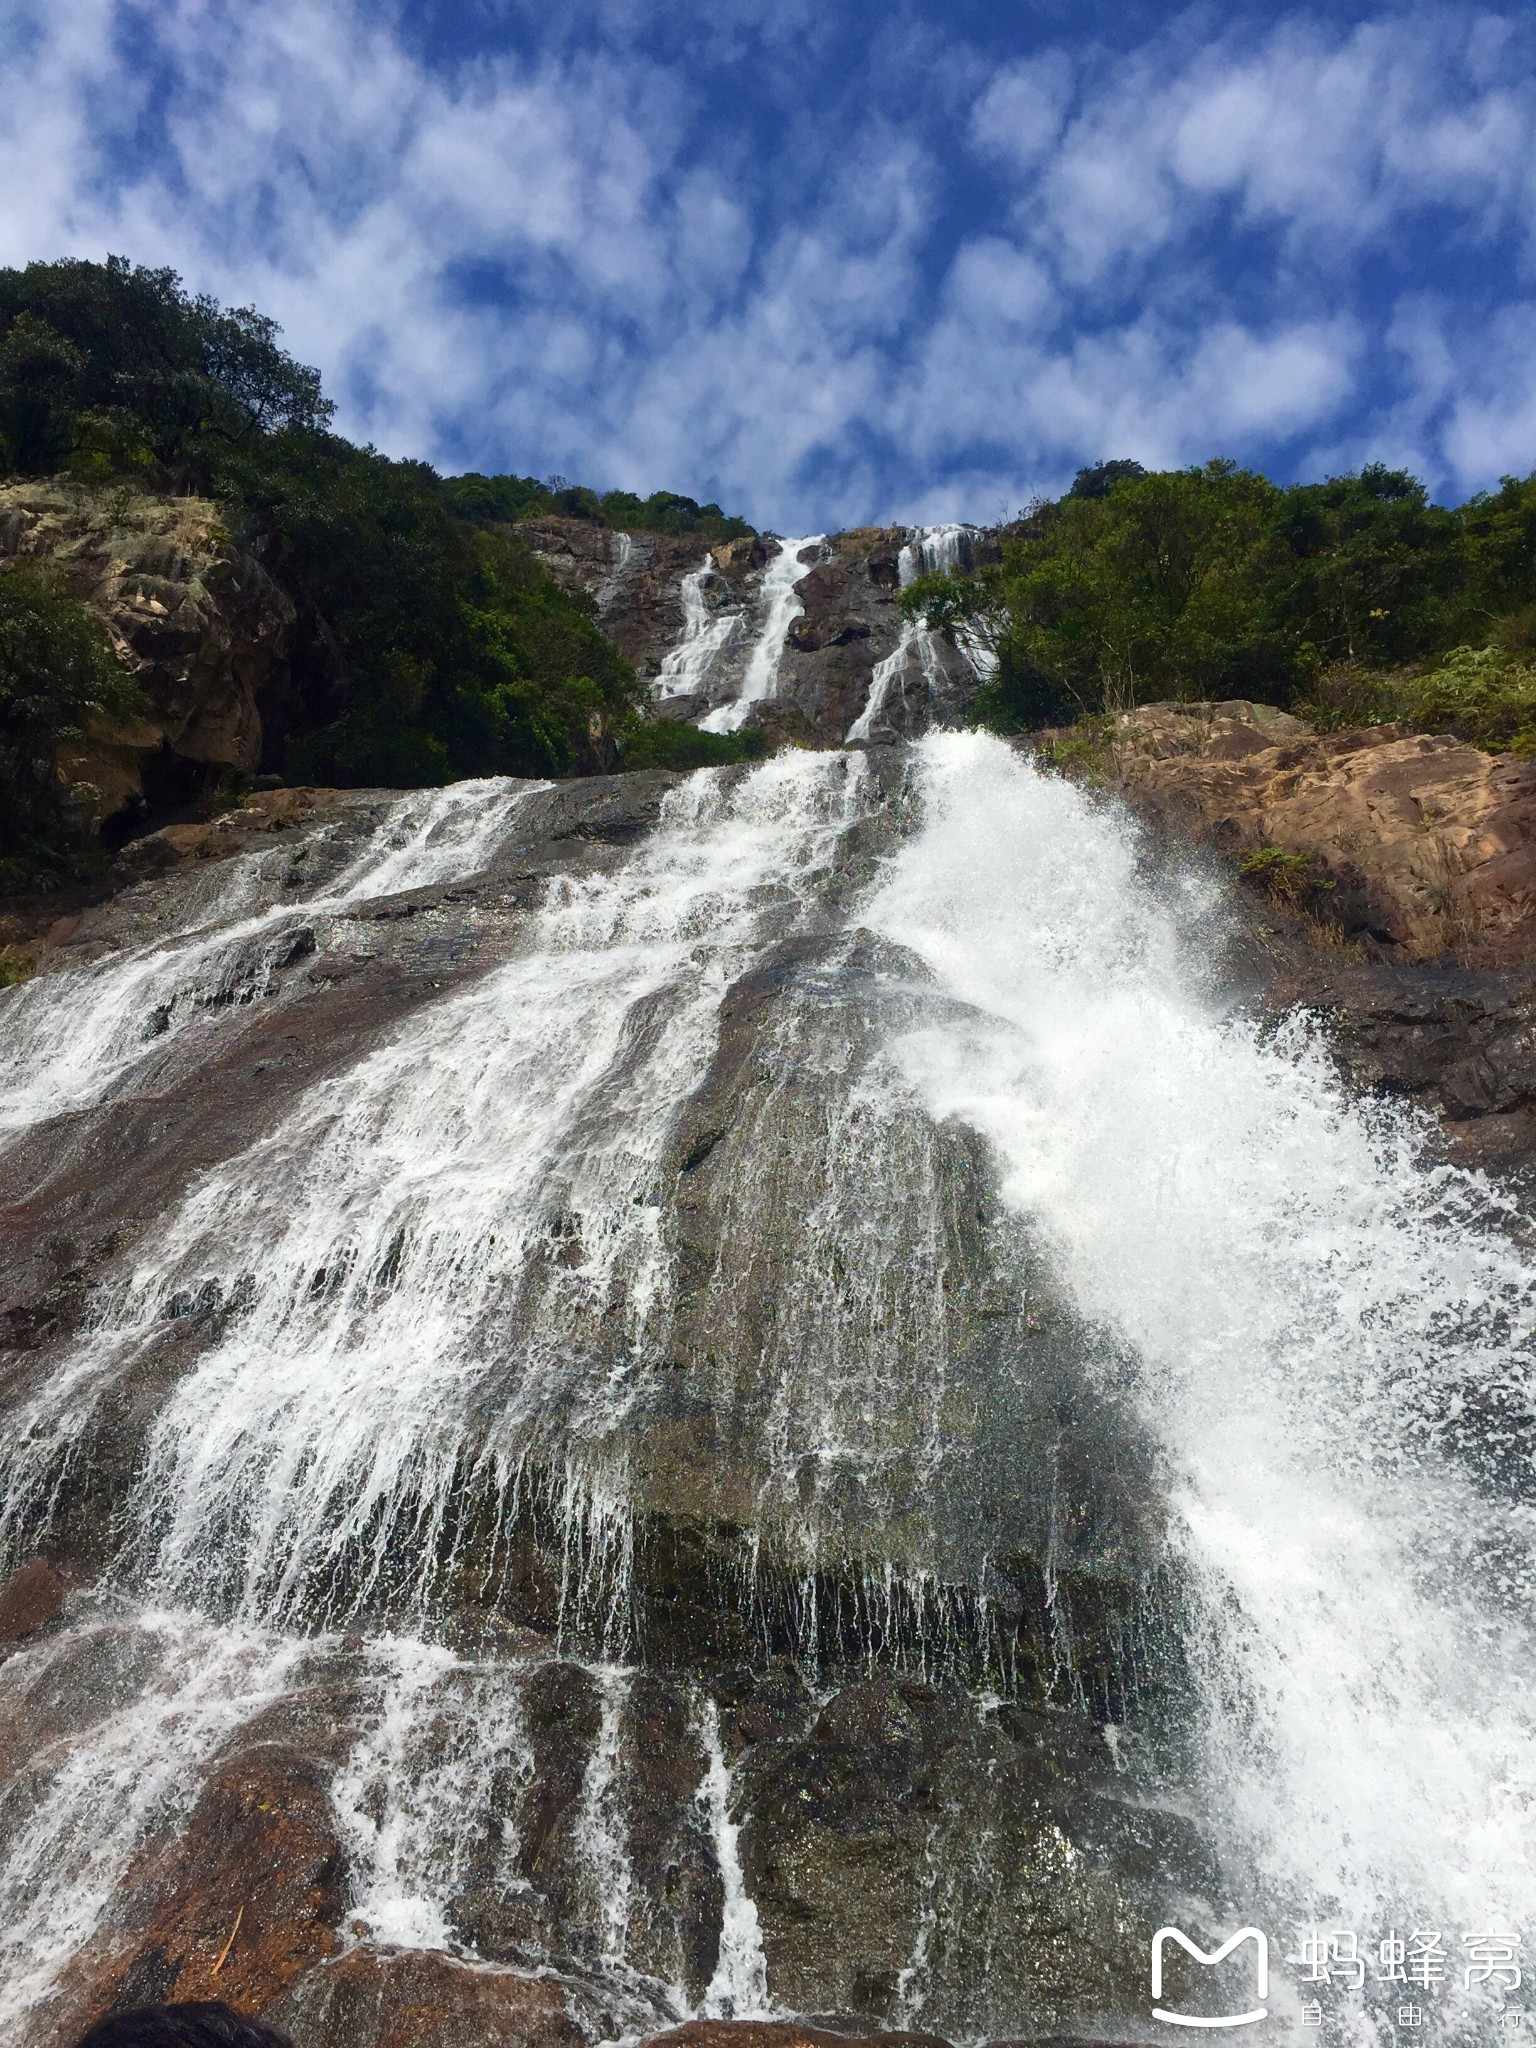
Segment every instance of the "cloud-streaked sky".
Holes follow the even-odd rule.
[[[279,318],[292,352],[321,366],[345,432],[446,467],[564,474],[597,486],[681,489],[788,532],[885,519],[995,518],[1105,455],[1165,465],[1227,455],[1286,479],[1383,459],[1413,468],[1450,501],[1536,462],[1536,10],[1459,5],[1172,8],[1133,0],[946,0],[411,0],[5,0],[0,23],[0,263],[119,251]]]

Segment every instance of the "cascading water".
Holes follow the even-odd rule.
[[[909,842],[865,912],[872,927],[917,956],[958,1006],[948,1026],[909,1035],[897,1056],[936,1117],[964,1119],[994,1146],[1006,1201],[1047,1235],[1078,1305],[1133,1348],[1142,1408],[1166,1456],[1175,1536],[1195,1606],[1186,1627],[1202,1702],[1209,1795],[1233,1867],[1270,1907],[1360,1928],[1529,1925],[1536,1913],[1536,1714],[1523,1673],[1536,1667],[1529,1603],[1536,1586],[1529,1504],[1506,1497],[1512,1475],[1529,1466],[1535,1407],[1536,1270],[1499,1229],[1501,1200],[1479,1177],[1424,1165],[1412,1122],[1352,1104],[1303,1030],[1268,1038],[1202,998],[1200,923],[1142,878],[1127,823],[981,738],[942,737],[922,747],[923,833]]]
[[[875,666],[865,707],[846,734],[847,743],[866,742],[875,737],[897,685],[916,655],[929,702],[941,696],[944,684],[941,645],[936,635],[913,619],[903,619],[896,648]],[[919,529],[898,555],[899,587],[905,589],[920,575],[946,573],[958,567],[969,528],[955,523]]]
[[[712,556],[706,555],[702,563],[683,577],[679,586],[684,620],[682,635],[666,655],[651,688],[657,700],[706,694],[717,662],[736,637],[744,615],[741,606],[711,606],[705,594],[705,585],[715,574]]]
[[[795,587],[809,571],[801,556],[822,543],[824,535],[779,541],[779,552],[764,571],[760,596],[762,619],[757,638],[750,653],[738,694],[699,721],[702,730],[724,733],[739,730],[752,707],[773,694],[790,627],[804,609]]]
[[[0,1795],[0,2024],[21,2041],[84,1946],[103,1938],[144,1848],[185,1824],[209,1767],[282,1698],[326,1701],[332,1804],[347,1866],[349,1939],[519,1963],[602,1995],[615,2033],[681,2016],[845,2009],[965,2037],[1135,2029],[1148,1929],[1200,1891],[1243,1915],[1391,1927],[1528,1925],[1536,1900],[1536,1714],[1529,1705],[1531,1532],[1516,1482],[1529,1465],[1534,1272],[1485,1182],[1424,1163],[1413,1122],[1353,1104],[1303,1028],[1266,1035],[1211,994],[1213,884],[1150,875],[1126,821],[984,737],[942,735],[908,753],[796,754],[679,783],[650,834],[599,869],[558,874],[487,970],[448,985],[186,1190],[100,1280],[85,1330],[17,1379],[0,1470],[0,1527],[23,1557],[99,1457],[115,1460],[111,1557],[63,1631],[0,1662],[0,1723],[27,1759]],[[173,938],[25,990],[34,1045],[16,1122],[143,1081],[141,959],[157,1006],[209,985],[220,946],[292,913],[270,872],[233,864]],[[484,867],[523,792],[474,784],[397,805],[305,913]],[[1194,1810],[1212,1839],[1216,1875],[1191,1850],[1144,1900],[1135,1874]],[[54,1073],[78,1002],[119,1018],[82,1066]],[[1110,1961],[1089,1981],[1060,1930],[1080,1906]],[[1177,1637],[1178,1685],[1136,1645]],[[993,1689],[963,1692],[968,1635]]]
[[[398,798],[360,853],[316,885],[308,879],[315,846],[246,853],[218,865],[210,878],[193,876],[176,914],[151,942],[0,993],[0,1133],[94,1102],[131,1075],[141,1088],[168,1038],[196,1020],[210,1026],[222,1009],[261,993],[306,940],[304,918],[335,917],[362,901],[431,885],[481,869],[508,828],[509,806],[520,787],[505,779],[485,779]]]

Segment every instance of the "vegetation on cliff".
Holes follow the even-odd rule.
[[[728,537],[751,529],[676,493],[640,498],[518,477],[441,477],[425,463],[393,460],[336,436],[318,374],[285,354],[270,318],[185,292],[176,274],[111,258],[104,264],[71,260],[0,271],[0,473],[206,493],[226,506],[232,538],[285,586],[300,612],[292,650],[293,692],[269,733],[271,764],[288,776],[347,785],[415,785],[479,774],[565,775],[616,767],[742,757],[742,743],[650,727],[633,671],[595,624],[590,599],[557,586],[519,536],[519,522],[553,510],[617,527]],[[0,754],[12,859],[31,848],[33,870],[64,858],[72,833],[67,797],[38,766],[39,733],[72,733],[83,705],[84,617],[62,597],[48,599],[59,649],[56,664],[32,662],[16,702],[31,705],[25,739]],[[6,576],[12,611],[42,602]],[[93,668],[101,709],[118,701]]]
[[[973,707],[978,721],[1016,731],[1157,700],[1238,697],[1287,705],[1325,725],[1341,709],[1358,720],[1421,716],[1487,744],[1507,744],[1526,728],[1504,698],[1533,695],[1528,653],[1536,643],[1536,479],[1513,479],[1453,510],[1433,504],[1416,478],[1377,464],[1325,482],[1283,488],[1226,462],[1161,473],[1122,460],[1085,469],[1061,500],[1037,503],[1001,535],[1000,558],[969,575],[925,576],[902,595],[907,610],[953,632],[964,626],[990,643],[997,656],[996,676]],[[1500,649],[1477,663],[1454,649]]]
[[[138,695],[132,682],[114,660],[105,628],[92,612],[55,588],[47,577],[29,568],[0,574],[0,889],[12,888],[27,878],[72,873],[79,864],[83,835],[55,778],[54,761],[60,744],[79,735],[93,717],[131,715]],[[10,978],[0,960],[0,985]]]

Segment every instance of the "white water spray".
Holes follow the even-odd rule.
[[[906,844],[867,913],[874,928],[920,957],[955,1010],[896,1049],[934,1115],[968,1122],[996,1147],[1007,1200],[1049,1238],[1080,1307],[1138,1355],[1144,1413],[1166,1452],[1182,1565],[1191,1591],[1190,1650],[1204,1705],[1210,1807],[1239,1881],[1352,1924],[1487,1925],[1536,1921],[1536,1714],[1531,1511],[1467,1469],[1467,1411],[1478,1402],[1529,1445],[1536,1273],[1496,1228],[1498,1202],[1480,1178],[1419,1164],[1416,1127],[1355,1105],[1304,1034],[1267,1040],[1251,1022],[1221,1015],[1200,996],[1201,959],[1168,895],[1142,879],[1128,822],[982,736],[943,735],[920,748],[925,829]]]
[[[282,1696],[309,1644],[209,1625],[190,1616],[150,1613],[128,1628],[80,1631],[12,1655],[0,1673],[0,1710],[10,1727],[25,1727],[34,1714],[64,1725],[0,1791],[0,2031],[18,2025],[48,1992],[62,1966],[99,1928],[136,1851],[154,1828],[172,1827],[191,1809],[209,1761],[240,1726]],[[105,1711],[95,1717],[89,1705],[94,1689],[106,1693]],[[54,1670],[62,1665],[66,1674],[61,1696]]]

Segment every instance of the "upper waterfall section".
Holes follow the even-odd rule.
[[[977,686],[979,668],[975,653],[905,622],[896,601],[900,590],[921,572],[972,565],[994,543],[984,530],[963,526],[861,528],[822,537],[751,536],[708,547],[697,537],[617,533],[576,519],[548,518],[528,522],[526,537],[559,581],[592,594],[600,623],[650,684],[657,714],[722,733],[755,726],[778,738],[819,746],[914,737],[951,718]]]

